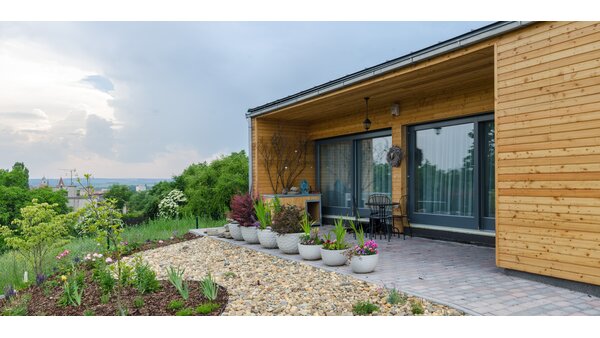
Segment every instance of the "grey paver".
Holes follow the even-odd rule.
[[[251,245],[244,242],[223,239],[222,240],[287,259],[298,261],[324,269],[354,276],[359,279],[399,289],[404,292],[452,306],[471,314],[500,315],[600,315],[600,298],[539,282],[508,275],[495,266],[495,249],[491,248],[457,243],[407,237],[405,241],[394,237],[390,243],[380,240],[380,258],[378,267],[374,273],[362,275],[352,273],[349,266],[335,267],[327,267],[320,261],[303,261],[299,255],[286,255],[275,249],[265,249],[257,245]]]

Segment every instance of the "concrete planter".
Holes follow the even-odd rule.
[[[261,229],[257,229],[257,234],[259,242],[260,243],[262,247],[272,249],[272,248],[276,248],[278,247],[277,242],[277,234],[271,230],[270,229],[266,229],[262,230]]]
[[[379,257],[379,253],[374,255],[356,256],[351,257],[351,268],[354,273],[369,273],[374,271],[377,265]]]
[[[298,244],[303,233],[293,233],[291,234],[277,234],[277,239],[276,237],[277,244],[279,248],[283,253],[290,254],[298,254]]]
[[[251,227],[240,227],[242,236],[245,241],[250,244],[257,244],[260,242],[259,241],[257,233],[257,228],[253,226],[249,226]]]
[[[343,265],[347,262],[347,258],[346,253],[347,249],[341,250],[326,250],[321,247],[320,250],[323,263],[329,266],[339,266]]]
[[[238,223],[230,223],[229,226],[229,230],[231,235],[234,240],[242,241],[243,239],[240,227]]]
[[[300,256],[305,260],[317,260],[321,259],[321,245],[306,245],[299,243],[298,244],[298,248]]]

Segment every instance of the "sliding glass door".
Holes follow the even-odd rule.
[[[493,115],[484,115],[475,117],[414,126],[409,128],[409,215],[412,222],[426,224],[484,230],[494,230],[494,197],[495,193],[494,162],[494,130]]]
[[[392,188],[391,177],[391,168],[386,160],[386,154],[391,145],[390,131],[380,131],[318,141],[317,146],[318,171],[317,176],[322,198],[323,213],[331,215],[354,215],[352,203],[356,203],[360,213],[366,213],[365,204],[368,200],[369,195],[375,193],[382,193],[387,194],[391,197]]]

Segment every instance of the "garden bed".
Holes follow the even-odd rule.
[[[29,315],[35,316],[39,315],[48,316],[79,316],[84,315],[107,316],[119,315],[119,310],[116,301],[116,295],[112,295],[104,305],[101,301],[102,292],[98,285],[91,280],[91,276],[88,274],[82,300],[82,306],[62,306],[56,305],[62,293],[62,287],[59,285],[49,288],[33,286],[19,294],[30,294],[31,298],[27,305]],[[193,309],[208,301],[202,294],[197,281],[188,281],[189,285],[190,298],[184,302],[180,309],[169,309],[168,305],[173,301],[182,300],[177,290],[167,281],[160,281],[161,289],[153,293],[142,295],[133,287],[125,287],[121,295],[121,299],[123,306],[126,310],[127,315],[139,316],[175,316],[179,310],[187,308]],[[219,287],[218,297],[215,302],[220,306],[208,315],[220,315],[225,309],[228,298],[227,292],[223,287]],[[143,306],[136,306],[135,301],[139,298],[143,299]],[[4,306],[0,301],[0,309]]]
[[[217,298],[211,301],[204,295],[200,281],[187,280],[183,282],[188,285],[189,298],[184,300],[179,290],[168,280],[155,280],[156,284],[155,290],[148,292],[141,292],[137,285],[138,281],[131,276],[129,282],[123,283],[120,294],[121,307],[118,306],[117,295],[119,288],[115,287],[109,292],[104,291],[98,278],[94,276],[100,266],[104,269],[110,270],[109,265],[104,264],[105,257],[88,255],[87,261],[71,266],[58,272],[39,285],[33,285],[18,292],[16,296],[12,296],[10,302],[6,299],[0,299],[0,315],[65,316],[91,315],[98,316],[107,316],[120,315],[122,310],[127,315],[156,316],[191,315],[219,315],[225,310],[228,300],[228,293],[224,287],[217,285]],[[151,249],[158,249],[195,239],[198,237],[190,233],[166,240],[154,241],[148,241],[140,245],[130,246],[127,251],[128,256]],[[83,289],[79,305],[61,303],[61,296],[64,300],[66,281],[73,282],[77,281],[76,274],[80,275],[79,284]],[[124,257],[123,264],[128,266],[147,265],[141,261],[137,262],[135,258]],[[112,268],[117,267],[114,262]],[[80,261],[79,257],[74,259]]]

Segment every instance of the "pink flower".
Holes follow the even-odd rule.
[[[163,244],[165,242],[163,240],[159,240],[158,242],[159,244]]]
[[[109,257],[107,257],[105,261],[108,265],[109,264],[113,262],[113,260]]]

